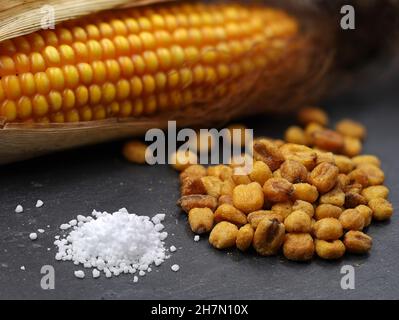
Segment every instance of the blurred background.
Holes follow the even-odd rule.
[[[326,37],[333,37],[335,42],[334,51],[334,73],[331,79],[331,86],[336,89],[335,94],[347,89],[355,89],[372,83],[376,84],[383,84],[391,80],[398,73],[399,63],[399,0],[351,0],[347,1],[341,0],[286,0],[282,1],[274,0],[267,0],[263,2],[285,8],[303,17],[304,21],[309,20],[311,28],[325,27]],[[340,23],[343,16],[340,9],[347,4],[354,8],[355,16],[355,30],[343,30]]]

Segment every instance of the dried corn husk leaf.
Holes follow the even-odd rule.
[[[44,0],[0,0],[0,41],[31,33],[42,28],[44,19],[54,14],[55,23],[87,15],[98,11],[116,8],[139,6],[169,1],[172,0]]]
[[[167,120],[176,120],[179,127],[193,126],[192,127],[221,125],[235,118],[265,112],[277,113],[290,111],[306,104],[316,102],[324,92],[326,75],[333,60],[334,52],[331,47],[332,41],[327,35],[321,24],[314,28],[316,21],[308,26],[304,20],[301,30],[297,36],[289,39],[281,53],[279,40],[275,43],[276,47],[270,51],[266,50],[265,55],[273,57],[270,64],[265,68],[259,68],[242,78],[238,82],[227,79],[218,85],[206,88],[205,92],[214,92],[223,91],[226,86],[233,86],[234,90],[229,90],[227,94],[204,96],[193,101],[192,105],[183,109],[158,113],[150,117],[119,118],[88,122],[56,124],[7,123],[0,118],[0,163],[7,163],[39,156],[47,153],[111,140],[136,135],[141,135],[151,128],[167,128]],[[274,50],[278,50],[279,54],[274,54]],[[260,49],[255,46],[253,50]],[[185,66],[190,68],[189,64]]]

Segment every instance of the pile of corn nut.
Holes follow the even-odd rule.
[[[315,254],[324,259],[340,259],[346,252],[358,254],[368,253],[372,246],[372,238],[365,233],[365,229],[375,220],[380,221],[389,219],[393,212],[392,204],[387,200],[389,189],[383,185],[385,176],[380,166],[380,161],[375,155],[360,155],[366,130],[360,123],[346,119],[338,122],[334,130],[328,129],[328,117],[321,109],[308,107],[301,110],[298,114],[298,120],[301,125],[288,128],[285,134],[285,141],[265,138],[255,138],[253,146],[254,166],[249,175],[234,175],[234,165],[219,165],[206,167],[196,164],[189,165],[177,163],[174,167],[180,171],[181,195],[178,203],[187,214],[190,227],[195,234],[209,234],[209,243],[218,250],[235,247],[244,252],[252,247],[262,256],[277,255],[281,250],[287,259],[297,261],[310,260]],[[126,146],[124,152],[128,159],[133,151],[138,161],[145,150],[144,146],[137,154],[138,147]]]

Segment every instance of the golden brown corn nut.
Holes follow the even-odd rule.
[[[236,241],[238,232],[237,226],[231,223],[223,221],[215,225],[210,234],[209,239],[210,244],[214,247],[218,249],[223,249],[231,247],[236,245]]]
[[[353,120],[349,119],[344,119],[340,121],[339,121],[336,126],[336,131],[345,136],[349,136],[354,138],[363,139],[365,138],[366,134],[366,128],[361,124]]]
[[[301,127],[296,126],[292,126],[288,128],[285,133],[285,140],[289,143],[297,144],[301,144],[306,145],[308,142],[305,132]]]
[[[253,246],[258,253],[263,256],[268,256],[276,254],[282,245],[284,241],[285,237],[285,230],[284,225],[277,220],[263,219],[259,224],[254,234],[253,241]]]
[[[340,214],[339,220],[341,223],[343,228],[347,230],[356,230],[360,231],[364,228],[366,221],[365,222],[365,217],[362,213],[355,209],[347,209]]]
[[[343,241],[345,245],[347,251],[352,253],[363,254],[369,252],[372,246],[372,238],[364,233],[359,231],[350,231],[346,233]]]
[[[260,210],[252,212],[247,216],[248,221],[252,227],[252,228],[256,230],[261,221],[265,219],[266,218],[270,220],[274,219],[282,223],[284,219],[282,218],[280,214],[274,212],[269,210]]]
[[[306,107],[301,109],[298,113],[298,120],[301,124],[306,125],[310,123],[316,123],[322,126],[327,126],[329,121],[328,116],[325,111],[319,108],[315,107]]]
[[[309,233],[311,232],[312,224],[311,219],[308,214],[302,211],[293,211],[286,219],[285,217],[284,223],[285,229],[287,232],[298,233]]]
[[[315,186],[308,183],[299,183],[293,185],[294,189],[293,195],[296,200],[300,200],[311,203],[315,202],[318,199],[319,195],[317,188]]]
[[[392,216],[393,212],[393,207],[391,203],[387,200],[383,198],[376,198],[371,200],[370,200],[368,206],[372,209],[373,213],[373,218],[376,220],[381,221],[389,219]]]
[[[334,218],[325,218],[318,220],[313,226],[313,233],[316,238],[322,240],[334,240],[338,239],[342,236],[343,232],[343,229],[341,224],[339,220]]]
[[[192,194],[194,195],[189,195],[183,196],[178,200],[177,204],[181,207],[184,212],[189,213],[192,209],[197,208],[207,208],[211,209],[211,211],[215,210],[217,206],[217,200],[215,197],[208,195]]]
[[[125,144],[123,148],[122,152],[125,158],[129,161],[133,163],[141,164],[145,164],[146,162],[146,155],[147,145],[138,140],[134,140]]]
[[[315,242],[315,250],[317,254],[320,258],[329,260],[334,259],[338,259],[342,257],[345,253],[346,249],[345,246],[341,240],[328,241],[316,239]]]
[[[172,154],[170,160],[170,162],[172,166],[175,170],[179,171],[183,171],[189,167],[195,164],[197,164],[198,160],[197,156],[194,152],[187,150],[189,151],[178,151]]]
[[[211,231],[214,223],[214,216],[212,210],[208,208],[194,208],[189,211],[188,218],[190,226],[192,231],[198,234],[206,233]]]
[[[246,224],[239,229],[237,234],[236,243],[237,248],[242,251],[246,251],[251,245],[253,239],[254,231],[250,224]]]
[[[341,189],[340,187],[335,187],[335,188],[328,192],[322,195],[319,200],[320,204],[330,204],[341,207],[345,204],[345,194]]]
[[[316,208],[315,213],[315,218],[316,220],[320,220],[326,218],[333,218],[338,219],[340,216],[343,210],[342,208],[331,204],[321,204]]]
[[[285,239],[283,247],[283,252],[285,257],[290,260],[297,261],[304,261],[309,260],[313,257],[314,251],[314,243],[313,239],[311,235],[307,233],[287,233]]]
[[[182,182],[187,178],[196,179],[201,178],[205,176],[207,171],[205,167],[204,166],[195,164],[196,165],[192,165],[185,169],[180,175],[180,181]]]
[[[280,202],[282,203],[277,203],[272,206],[271,209],[272,212],[280,216],[283,221],[286,218],[294,211],[292,207],[292,203],[290,202]]]
[[[296,200],[293,206],[292,207],[292,211],[298,211],[296,210],[302,211],[308,214],[311,219],[314,215],[314,211],[315,211],[313,206],[311,203],[301,200]]]
[[[233,205],[227,204],[221,204],[216,210],[214,214],[214,219],[216,223],[223,221],[227,221],[236,225],[239,226],[245,225],[247,222],[247,218],[245,214],[239,210],[234,207]]]
[[[97,120],[114,117],[131,117],[148,116],[164,110],[176,110],[192,105],[195,100],[227,95],[235,88],[230,83],[250,74],[255,70],[267,66],[284,48],[285,40],[297,33],[297,22],[281,11],[262,7],[249,7],[237,5],[187,4],[177,4],[111,11],[101,13],[58,25],[55,30],[43,30],[0,43],[0,117],[7,122],[53,122],[57,123]]]
[[[257,182],[252,182],[247,185],[243,184],[239,185],[234,188],[232,197],[234,206],[245,213],[248,213],[259,210],[263,207],[264,201],[264,197],[263,193],[262,188]]]

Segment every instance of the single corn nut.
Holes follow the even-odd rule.
[[[285,230],[284,225],[275,219],[271,220],[266,218],[261,221],[256,229],[253,240],[253,246],[257,252],[261,255],[266,256],[274,255],[278,252],[284,241],[285,235]]]

